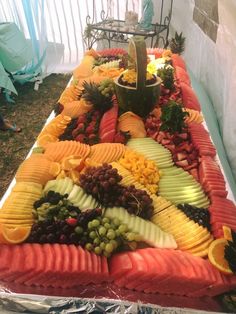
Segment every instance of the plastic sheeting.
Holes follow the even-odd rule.
[[[174,2],[172,19],[171,23],[173,35],[174,31],[182,32],[186,38],[186,46],[184,56],[186,62],[188,66],[194,74],[199,82],[201,82],[209,95],[213,104],[219,123],[222,137],[235,179],[236,177],[236,150],[235,146],[236,124],[235,108],[236,90],[236,22],[236,4],[234,0],[218,1],[219,24],[217,38],[215,43],[209,38],[193,20],[193,13],[195,2],[194,0],[175,0]]]
[[[140,303],[134,303],[122,301],[99,299],[101,300],[66,298],[66,299],[37,296],[27,297],[23,295],[8,296],[8,297],[0,295],[0,308],[2,314],[15,313],[38,313],[61,314],[84,313],[82,314],[91,313],[109,313],[116,314],[114,313],[133,314],[157,314],[161,313],[178,314],[212,313],[213,314],[217,312],[194,311],[189,309],[167,308],[163,308],[159,306],[154,306],[149,304],[145,305]]]

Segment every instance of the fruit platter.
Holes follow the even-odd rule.
[[[209,133],[205,127],[200,104],[191,84],[184,60],[169,50],[146,48],[144,40],[137,38],[131,38],[128,51],[121,49],[89,50],[73,73],[72,79],[61,95],[55,107],[55,116],[43,129],[37,139],[37,145],[30,156],[21,164],[16,173],[14,186],[0,209],[0,285],[9,291],[50,295],[118,298],[157,304],[219,310],[215,297],[236,288],[236,206],[228,196],[226,181],[216,157],[217,153]]]

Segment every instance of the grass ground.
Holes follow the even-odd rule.
[[[17,84],[18,95],[15,99],[15,104],[7,104],[2,94],[0,94],[0,114],[11,122],[22,128],[22,133],[16,133],[9,131],[0,131],[0,199],[1,199],[7,188],[13,178],[20,163],[24,160],[35,141],[47,118],[50,114],[60,95],[69,81],[70,75],[57,74],[53,74],[46,78],[45,78],[38,91],[34,91],[34,83],[28,83],[22,86]]]

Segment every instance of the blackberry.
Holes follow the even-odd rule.
[[[228,245],[225,246],[224,255],[224,256],[228,263],[231,270],[235,275],[236,273],[236,231],[235,233],[232,229],[231,231],[232,237],[232,241],[228,241]]]
[[[204,208],[200,208],[189,204],[178,204],[177,206],[181,211],[185,213],[186,216],[195,222],[202,226],[206,228],[210,231],[210,214],[208,210]]]

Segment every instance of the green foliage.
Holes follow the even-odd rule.
[[[157,76],[158,76],[162,79],[164,87],[171,90],[174,88],[174,69],[171,65],[165,64],[164,67],[157,70]]]
[[[184,37],[183,36],[182,31],[179,35],[176,31],[175,33],[175,36],[170,40],[170,44],[169,45],[172,52],[173,53],[179,54],[179,55],[183,53],[185,48],[185,42],[186,38]]]
[[[185,123],[185,118],[189,115],[186,111],[185,113],[182,109],[182,106],[174,101],[169,101],[166,105],[162,107],[162,113],[160,118],[162,123],[160,127],[161,132],[162,131],[166,131],[172,134],[176,132],[178,133],[182,133],[186,127],[187,127]]]

